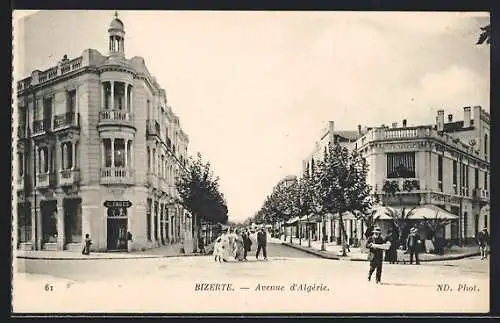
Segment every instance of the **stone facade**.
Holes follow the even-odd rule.
[[[32,75],[17,83],[17,133],[15,190],[18,194],[16,203],[18,247],[25,249],[68,250],[80,251],[87,233],[93,241],[92,249],[97,251],[127,250],[127,240],[132,234],[133,249],[144,249],[171,243],[188,242],[185,249],[189,250],[192,230],[190,214],[174,201],[178,198],[174,179],[185,170],[189,138],[182,130],[178,118],[168,104],[165,92],[151,75],[141,57],[126,58],[124,44],[125,29],[122,22],[116,17],[109,27],[109,55],[105,56],[93,49],[86,49],[81,56],[74,59],[63,58],[56,66],[45,71],[33,71]]]

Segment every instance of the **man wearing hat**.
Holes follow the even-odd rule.
[[[378,285],[381,281],[382,270],[383,258],[383,250],[381,246],[386,242],[384,238],[381,237],[381,229],[377,226],[375,226],[372,231],[372,235],[367,239],[366,246],[369,250],[368,259],[370,263],[369,271],[368,276],[368,281],[370,281],[373,273],[376,269],[376,282]]]
[[[478,233],[477,237],[477,241],[480,248],[481,256],[481,260],[486,259],[487,259],[487,247],[489,244],[489,234],[487,229],[486,226],[483,230]]]
[[[415,255],[415,261],[418,266],[420,263],[420,261],[418,256],[422,246],[422,241],[421,237],[417,234],[417,229],[418,228],[415,227],[411,228],[410,233],[407,239],[407,243],[406,244],[407,250],[410,254],[410,264],[414,263],[413,262],[413,258]]]
[[[265,230],[263,225],[261,225],[259,230],[257,234],[257,244],[256,259],[258,259],[261,249],[263,252],[264,260],[267,260],[267,252],[266,248],[267,242],[267,234]]]

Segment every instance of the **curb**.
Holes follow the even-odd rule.
[[[325,259],[336,260],[340,260],[340,258],[331,254],[317,250],[312,250],[308,248],[303,248],[305,247],[298,246],[284,242],[281,243],[281,244],[292,248],[298,250],[311,254],[312,254]]]
[[[330,253],[322,252],[318,250],[312,250],[308,248],[292,244],[285,242],[281,242],[281,244],[310,254],[313,254],[325,259],[350,261],[365,262],[369,261],[367,259],[355,258],[351,258],[345,257],[335,256]],[[452,260],[457,260],[476,256],[480,255],[480,252],[473,252],[475,253],[470,253],[453,256],[447,256],[442,258],[434,259],[421,259],[420,262],[434,262]]]
[[[142,259],[149,259],[172,258],[192,257],[205,256],[210,256],[207,254],[185,254],[183,255],[151,255],[143,256],[121,257],[89,257],[85,258],[79,257],[81,258],[71,257],[47,257],[25,256],[16,256],[17,259],[44,260],[80,260],[84,261],[91,260],[116,260],[135,259],[133,260]]]

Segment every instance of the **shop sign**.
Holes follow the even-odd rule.
[[[108,208],[128,208],[132,206],[132,202],[130,201],[110,201],[108,200],[104,202],[104,206]]]

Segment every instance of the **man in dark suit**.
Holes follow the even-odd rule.
[[[256,254],[256,259],[258,259],[261,249],[263,252],[264,260],[267,260],[267,252],[266,248],[267,242],[267,235],[263,227],[262,226],[257,234],[257,242],[258,244]]]
[[[376,269],[376,282],[378,285],[381,281],[382,270],[383,258],[383,250],[380,245],[384,244],[386,242],[384,238],[381,237],[381,229],[378,227],[374,227],[373,231],[371,236],[367,239],[366,246],[369,250],[368,259],[370,263],[369,271],[368,276],[368,281],[370,281],[373,273]]]
[[[486,259],[487,259],[487,247],[489,244],[489,234],[487,229],[485,226],[482,231],[478,233],[477,237],[477,241],[480,248],[481,256],[481,260]]]
[[[413,262],[413,258],[415,255],[415,261],[418,266],[420,264],[419,255],[420,252],[422,247],[422,241],[421,237],[417,234],[417,228],[413,227],[410,231],[410,233],[407,239],[406,248],[407,246],[407,252],[410,253],[410,264],[414,263]]]

